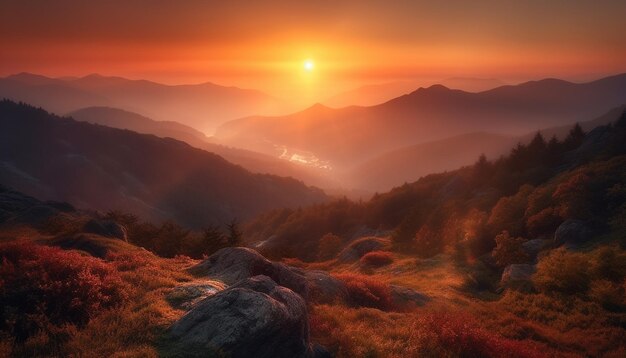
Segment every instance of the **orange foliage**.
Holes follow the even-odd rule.
[[[457,314],[444,313],[421,315],[416,319],[414,327],[424,333],[428,338],[429,344],[435,347],[440,347],[454,356],[469,357],[543,357],[547,356],[539,347],[527,341],[519,341],[505,338],[481,327],[472,316],[464,314]]]
[[[522,245],[524,239],[520,237],[514,238],[509,235],[508,231],[504,231],[495,237],[496,246],[492,252],[492,256],[496,261],[499,266],[504,267],[513,264],[518,264],[527,262],[529,258]]]
[[[38,245],[28,242],[14,241],[0,245],[0,278],[0,306],[4,308],[0,313],[0,330],[10,331],[19,342],[50,326],[61,326],[67,323],[79,325],[84,325],[94,316],[103,310],[121,305],[128,296],[128,289],[115,269],[102,260],[82,255],[76,252]]]

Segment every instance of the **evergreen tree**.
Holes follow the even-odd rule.
[[[566,150],[571,150],[576,148],[581,145],[585,137],[585,133],[577,122],[574,127],[570,131],[568,135],[564,141],[564,145]]]
[[[214,225],[210,225],[203,230],[202,241],[205,253],[210,254],[226,246],[227,242],[227,239],[224,234],[220,228]]]
[[[234,247],[235,246],[240,246],[243,240],[243,234],[240,229],[238,221],[234,218],[227,226],[228,235],[227,242],[228,242],[228,246]]]

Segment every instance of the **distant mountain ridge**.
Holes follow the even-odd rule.
[[[412,92],[416,87],[432,85],[434,83],[438,83],[450,88],[463,90],[469,92],[479,92],[505,85],[503,81],[495,79],[455,77],[445,79],[438,81],[403,81],[366,85],[334,95],[327,99],[321,102],[333,108],[340,108],[354,105],[361,106],[370,106],[379,104],[408,93]]]
[[[263,113],[269,114],[283,112],[284,104],[272,97],[259,91],[225,86],[209,83],[186,85],[167,85],[145,80],[132,80],[119,77],[110,77],[94,74],[83,77],[55,78],[26,73],[0,78],[0,97],[32,104],[61,115],[87,107],[101,106],[114,107],[134,112],[161,121],[171,120],[211,133],[215,127],[224,121],[248,115]]]
[[[156,121],[136,113],[109,107],[88,107],[68,114],[76,120],[117,128],[131,130],[139,133],[155,135],[159,137],[170,137],[187,143],[193,146],[219,155],[230,162],[239,165],[253,173],[270,174],[295,178],[308,184],[325,188],[338,186],[336,182],[325,176],[323,172],[268,155],[242,149],[216,144],[211,138],[192,128],[176,122],[168,121]]]
[[[192,142],[205,143],[210,139],[201,132],[191,127],[172,121],[155,121],[149,118],[136,113],[120,109],[109,107],[87,107],[68,113],[69,116],[77,120],[106,126],[115,128],[128,129],[139,133],[152,134],[162,137],[170,137],[187,142]]]
[[[136,213],[147,219],[159,221],[173,219],[191,228],[203,228],[210,224],[223,223],[234,218],[243,220],[268,209],[282,207],[295,207],[326,201],[326,196],[321,190],[309,187],[294,179],[251,173],[236,165],[231,164],[219,156],[170,138],[163,138],[81,122],[55,116],[39,109],[5,100],[0,102],[0,183],[38,198],[74,202],[78,207],[102,210],[119,209]]]
[[[481,133],[471,133],[420,144],[413,145],[386,152],[356,167],[349,172],[346,179],[355,187],[375,191],[384,191],[408,182],[417,181],[420,177],[433,173],[454,170],[467,165],[473,164],[482,153],[491,161],[509,153],[512,148],[518,143],[526,144],[530,142],[537,132],[531,132],[522,136],[512,136],[483,132]],[[578,123],[584,131],[588,132],[599,126],[607,125],[617,120],[626,110],[626,105],[615,108],[595,119]],[[564,139],[573,127],[571,125],[557,127],[545,128],[539,131],[547,141],[553,136],[560,140]]]
[[[355,106],[333,109],[320,105],[286,116],[253,116],[227,122],[218,128],[215,136],[225,144],[239,143],[249,149],[264,152],[270,151],[272,146],[279,145],[308,151],[338,167],[351,167],[387,151],[402,147],[474,132],[486,131],[512,135],[518,135],[548,127],[567,125],[598,116],[609,109],[626,103],[626,73],[594,81],[578,84],[560,80],[550,79],[500,87],[477,93],[453,90],[441,85],[422,88],[379,105],[368,107]]]

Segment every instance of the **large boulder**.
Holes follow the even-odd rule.
[[[187,310],[193,308],[196,304],[204,299],[213,295],[223,290],[225,286],[219,282],[213,281],[205,281],[207,282],[184,284],[173,288],[166,296],[167,301],[175,308]]]
[[[231,285],[251,277],[259,275],[267,276],[280,285],[288,288],[302,296],[305,300],[317,303],[324,303],[343,302],[347,297],[347,290],[343,282],[331,276],[328,272],[317,270],[305,270],[293,267],[280,263],[270,261],[254,250],[242,247],[233,247],[221,249],[199,264],[191,268],[190,272],[197,275],[207,276],[212,279],[220,280],[226,284]]]
[[[507,288],[523,290],[529,290],[532,286],[532,277],[536,270],[535,265],[525,264],[512,264],[507,266],[504,270],[502,274],[500,283],[502,288]]]
[[[573,247],[583,243],[591,239],[592,231],[584,221],[578,220],[568,219],[559,226],[556,231],[554,237],[554,242],[556,246],[564,245]]]
[[[221,354],[232,357],[310,357],[314,355],[309,339],[308,317],[305,302],[302,297],[287,288],[278,285],[268,276],[256,276],[241,281],[236,284],[201,301],[171,326],[170,333],[172,340],[169,346],[172,355],[199,356],[210,356]]]
[[[220,280],[226,284],[231,285],[248,278],[259,275],[264,275],[269,277],[277,283],[294,291],[304,297],[308,297],[308,286],[304,275],[304,271],[283,264],[270,261],[254,250],[242,247],[230,247],[221,249],[199,264],[191,268],[191,273],[207,275],[211,278]]]
[[[353,242],[340,252],[338,256],[338,260],[343,263],[353,262],[358,260],[364,255],[372,251],[387,249],[390,245],[390,241],[389,239],[374,237],[365,237],[357,240]]]
[[[92,219],[85,223],[82,230],[87,233],[91,233],[106,237],[119,239],[124,241],[128,241],[126,228],[124,226],[117,223],[115,221],[103,219]]]

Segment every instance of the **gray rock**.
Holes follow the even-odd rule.
[[[535,260],[538,254],[546,245],[548,240],[536,239],[532,239],[534,240],[529,240],[523,243],[522,246],[524,250],[531,260]]]
[[[504,270],[502,274],[500,283],[503,288],[521,289],[524,290],[532,288],[532,277],[536,270],[535,265],[525,264],[512,264],[507,266]]]
[[[327,303],[344,302],[348,296],[346,287],[343,282],[331,276],[328,272],[317,270],[304,270],[268,260],[260,254],[252,249],[240,247],[220,249],[206,260],[190,269],[191,273],[198,275],[205,275],[213,279],[219,280],[228,285],[235,284],[240,281],[254,276],[261,275],[267,276],[280,285],[288,288],[302,296],[307,301],[318,303]]]
[[[390,240],[382,238],[374,237],[368,237],[359,239],[353,242],[341,251],[338,256],[338,260],[343,263],[353,262],[358,260],[364,255],[369,252],[384,249],[390,247]]]
[[[403,286],[391,285],[392,294],[394,306],[401,308],[401,307],[414,305],[421,306],[425,305],[430,299],[429,297],[412,289]]]
[[[251,249],[242,247],[230,247],[219,250],[201,263],[192,268],[190,271],[196,274],[204,274],[212,278],[220,280],[228,285],[231,285],[248,278],[259,275],[264,275],[269,277],[277,283],[294,291],[304,297],[308,297],[308,286],[304,275],[304,271],[286,265],[281,263],[275,263],[270,261],[257,252]]]
[[[558,246],[562,245],[571,246],[576,246],[585,242],[589,240],[593,234],[591,229],[587,225],[584,221],[578,220],[568,219],[559,226],[556,231],[554,237],[554,243]]]
[[[278,285],[267,276],[256,276],[244,280],[200,302],[176,322],[172,325],[170,332],[172,339],[171,349],[175,352],[183,352],[187,355],[201,355],[212,356],[218,352],[233,357],[313,357],[313,351],[309,341],[308,319],[305,301],[297,294],[287,288]]]
[[[331,276],[328,272],[316,270],[305,271],[305,277],[308,287],[308,296],[307,301],[311,301],[317,303],[336,303],[345,302],[348,297],[348,291],[343,282]]]
[[[106,237],[112,238],[116,238],[124,241],[128,241],[127,235],[127,231],[125,227],[111,220],[97,219],[92,219],[86,223],[83,227],[83,231],[87,233],[91,233]]]
[[[173,307],[188,310],[192,308],[196,304],[202,300],[215,294],[223,290],[225,285],[221,285],[216,282],[208,282],[206,283],[201,283],[187,284],[175,287],[166,295],[166,298]]]

